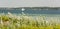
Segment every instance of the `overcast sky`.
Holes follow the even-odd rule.
[[[60,0],[0,0],[0,7],[45,7],[43,6],[48,7],[60,7]]]

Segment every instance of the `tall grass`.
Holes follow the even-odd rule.
[[[14,15],[0,15],[0,29],[60,29],[60,23],[56,22],[58,21],[53,18],[49,18],[48,21],[45,16],[37,16],[33,17],[33,16],[21,15],[20,16]],[[60,21],[60,20],[59,19],[59,21]]]

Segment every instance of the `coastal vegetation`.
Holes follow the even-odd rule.
[[[60,29],[60,21],[59,23],[60,19],[59,21],[57,16],[57,18],[55,17],[56,18],[52,17],[48,17],[40,15],[41,16],[34,16],[22,15],[16,16],[18,15],[8,14],[4,15],[6,14],[2,15],[0,15],[0,29]]]

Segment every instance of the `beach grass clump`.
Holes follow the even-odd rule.
[[[47,21],[45,16],[35,16],[35,18],[32,16],[22,15],[18,16],[10,15],[0,15],[0,29],[60,29],[60,23],[57,22],[57,24],[55,20],[54,22],[54,19],[50,20]],[[13,16],[13,17],[12,18],[12,16]]]

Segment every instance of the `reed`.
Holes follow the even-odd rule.
[[[49,20],[47,21],[45,16],[35,16],[35,18],[32,16],[22,15],[18,16],[12,15],[0,15],[0,29],[60,29],[60,23],[57,22],[57,24],[55,19],[54,21],[54,17],[52,20]]]

